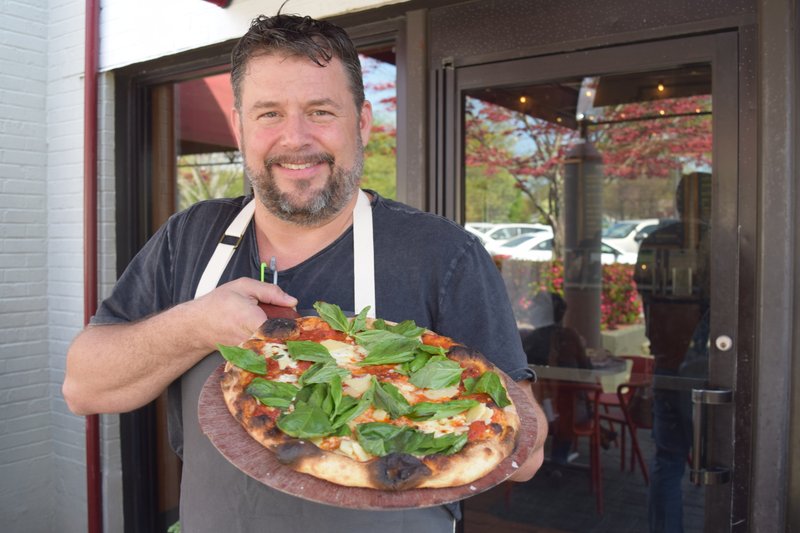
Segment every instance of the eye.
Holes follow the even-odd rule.
[[[335,118],[335,114],[331,111],[326,109],[316,109],[310,112],[310,119],[316,122],[327,122],[332,120]]]

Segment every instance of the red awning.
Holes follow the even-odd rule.
[[[181,154],[204,153],[237,150],[237,144],[230,123],[230,112],[234,105],[229,73],[226,73],[179,83],[174,87],[178,104],[178,117],[179,145]]]

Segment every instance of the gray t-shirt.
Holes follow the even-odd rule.
[[[501,276],[480,242],[452,221],[383,198],[373,192],[372,206],[375,256],[376,309],[379,317],[393,321],[412,319],[419,325],[455,339],[482,352],[515,380],[531,377]],[[184,461],[181,488],[181,520],[183,531],[279,532],[374,531],[377,522],[383,532],[452,531],[452,515],[441,507],[410,511],[365,512],[340,509],[292,497],[268,488],[245,475],[225,460],[200,430],[196,406],[204,381],[223,360],[216,352],[205,358],[170,387],[169,413],[171,442]],[[171,217],[135,257],[93,319],[93,325],[135,321],[193,298],[200,278],[222,234],[249,197],[203,201]],[[335,303],[347,311],[353,311],[353,240],[351,228],[330,245],[296,267],[278,273],[278,286],[299,300],[298,309],[310,309],[316,300]],[[260,278],[260,265],[254,227],[251,223],[219,283],[243,277]]]

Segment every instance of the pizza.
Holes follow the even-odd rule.
[[[217,346],[227,362],[221,379],[222,396],[230,412],[251,437],[273,452],[279,462],[297,471],[344,486],[391,490],[453,487],[467,484],[486,475],[514,451],[519,433],[519,416],[507,390],[506,378],[482,354],[451,339],[417,326],[412,320],[396,323],[366,317],[367,309],[350,319],[335,305],[317,301],[314,307],[320,316],[268,319],[250,339],[237,346]]]

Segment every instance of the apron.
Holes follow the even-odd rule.
[[[455,533],[455,520],[450,511],[440,506],[408,511],[355,511],[311,502],[270,489],[242,473],[221,456],[201,430],[197,418],[197,400],[207,377],[224,361],[216,352],[202,360],[182,377],[181,386],[184,444],[180,516],[183,533],[228,531],[232,533],[252,533],[257,531],[335,533],[346,531],[350,533],[373,533],[378,523],[382,533]],[[354,291],[355,311],[370,305],[369,316],[376,317],[372,212],[369,197],[360,189],[353,215],[354,271]],[[255,198],[243,208],[225,232],[202,276],[195,294],[195,299],[215,289],[253,216],[255,207]],[[225,509],[233,510],[226,515]]]

